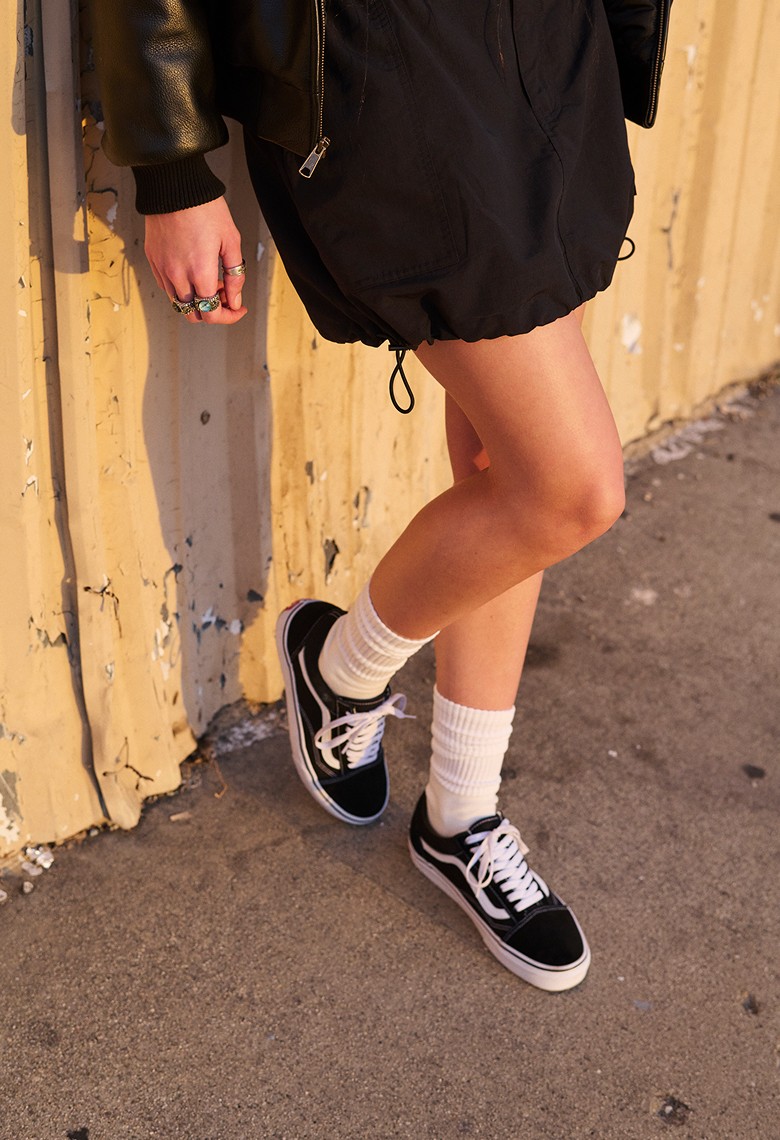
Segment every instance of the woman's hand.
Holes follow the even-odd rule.
[[[220,282],[220,259],[225,267],[236,267],[242,262],[241,239],[224,196],[202,205],[166,214],[147,215],[146,220],[145,253],[157,282],[171,300],[190,301],[195,295],[202,298],[220,294],[221,306],[213,312],[193,313],[185,317],[191,323],[234,324],[246,314],[247,310],[242,304],[243,276],[226,275]]]

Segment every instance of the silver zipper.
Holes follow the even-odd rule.
[[[654,122],[660,85],[661,72],[663,67],[668,31],[671,1],[660,0],[659,9],[659,19],[662,25],[659,37],[651,82],[650,99],[644,125],[650,127]]]
[[[325,0],[314,0],[316,26],[317,30],[317,85],[318,105],[317,144],[298,170],[304,178],[310,178],[321,160],[330,144],[330,140],[323,132],[324,96],[326,18]]]

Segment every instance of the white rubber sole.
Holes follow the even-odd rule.
[[[276,644],[283,675],[285,690],[285,700],[291,749],[294,764],[302,784],[319,805],[330,814],[341,821],[358,826],[374,823],[381,817],[387,805],[387,800],[380,811],[372,817],[355,817],[334,803],[320,783],[317,775],[310,765],[305,750],[305,734],[299,713],[292,696],[295,688],[292,663],[287,651],[286,636],[288,625],[295,615],[310,599],[306,599],[295,603],[280,614],[276,624]]]
[[[584,955],[578,962],[566,967],[541,967],[506,946],[483,921],[448,878],[419,854],[409,838],[409,849],[412,862],[422,874],[457,903],[473,922],[491,954],[508,970],[530,984],[548,992],[561,992],[575,987],[583,981],[588,971],[591,960],[590,950],[577,922],[585,949]]]

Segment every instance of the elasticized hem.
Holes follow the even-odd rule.
[[[136,183],[136,208],[140,214],[161,214],[194,207],[216,199],[224,193],[225,185],[211,170],[203,154],[199,154],[177,161],[156,165],[131,167]]]

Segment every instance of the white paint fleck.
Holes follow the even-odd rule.
[[[107,678],[109,682],[113,681],[115,673],[115,662],[109,662],[104,667]]]
[[[23,400],[25,400],[31,393],[33,388],[29,388],[23,392],[21,398]]]
[[[612,749],[608,750],[608,756],[611,758],[616,758],[618,757],[618,753],[615,749]]]
[[[258,242],[256,252],[256,261],[259,263],[263,256],[265,251],[265,247],[262,242]]]
[[[106,220],[109,227],[113,232],[113,230],[118,211],[118,200],[115,200],[106,213]]]
[[[638,355],[642,353],[642,348],[639,342],[642,331],[642,326],[638,317],[635,314],[625,313],[621,320],[621,342],[629,354]]]
[[[230,623],[228,628],[230,633],[234,635],[238,635],[242,632],[243,628],[243,622],[239,619],[233,619]]]
[[[29,476],[21,493],[23,497],[25,496],[27,491],[31,486],[34,487],[36,495],[38,494],[38,477],[33,475]]]
[[[695,42],[683,46],[682,50],[685,52],[688,72],[686,86],[686,90],[690,90],[694,84],[695,66],[698,54],[698,46]]]
[[[113,311],[116,312],[120,311],[120,306],[118,303],[114,302],[112,306]]]
[[[25,317],[26,318],[28,316],[27,311],[23,309],[19,309],[17,314],[21,317]]]
[[[201,618],[201,627],[206,628],[212,625],[216,622],[216,614],[213,606],[211,606],[206,613],[203,614]]]
[[[318,481],[322,482],[326,481],[328,477],[328,473],[325,469],[321,474]]]
[[[32,440],[27,438],[28,437],[23,436],[24,441],[25,445],[25,464],[28,465],[34,448],[34,444]]]

